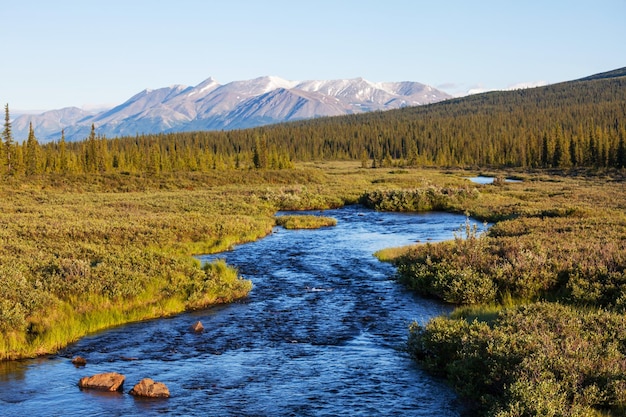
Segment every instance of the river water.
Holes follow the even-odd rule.
[[[414,320],[423,323],[432,317],[449,311],[449,307],[414,295],[393,281],[394,268],[371,256],[378,249],[422,241],[450,239],[465,221],[463,216],[445,213],[407,214],[374,212],[357,206],[323,212],[339,220],[337,226],[323,229],[290,231],[278,228],[268,237],[218,255],[239,269],[240,274],[253,281],[254,287],[248,298],[237,303],[161,319],[125,325],[85,337],[56,355],[35,360],[0,362],[0,415],[5,416],[124,416],[147,415],[234,416],[457,416],[462,411],[455,396],[443,382],[432,378],[417,367],[403,350],[409,323]],[[80,391],[76,384],[81,377],[103,372],[118,372],[127,376],[123,394]],[[163,400],[141,400],[126,394],[144,376],[163,382],[170,388],[171,398]],[[76,368],[69,361],[75,355],[82,355],[89,362],[85,368]],[[193,333],[188,328],[199,319],[205,326],[204,333]],[[202,256],[204,262],[216,256]]]

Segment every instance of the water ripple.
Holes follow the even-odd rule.
[[[0,368],[0,415],[100,415],[113,416],[158,415],[221,416],[459,416],[460,407],[449,387],[421,371],[402,349],[406,339],[408,325],[413,319],[422,322],[447,311],[449,307],[414,296],[392,280],[394,270],[390,265],[378,262],[371,254],[378,249],[421,241],[449,239],[464,221],[464,217],[445,213],[409,214],[376,213],[357,206],[325,212],[339,220],[336,227],[318,230],[292,231],[281,230],[259,241],[219,255],[255,284],[250,296],[242,302],[163,319],[131,324],[88,336],[52,358],[15,362]],[[145,376],[165,383],[173,396],[165,401],[142,401],[125,394],[105,394],[79,390],[76,384],[80,377],[102,372],[119,372],[126,375],[127,390]],[[89,362],[86,368],[75,368],[68,360],[75,355],[85,356]],[[200,319],[206,329],[201,333],[192,333],[188,327]]]

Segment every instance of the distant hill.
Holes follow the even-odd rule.
[[[338,156],[372,161],[378,166],[401,160],[410,165],[456,166],[531,167],[559,168],[581,166],[604,167],[624,167],[626,163],[626,69],[622,68],[584,78],[540,87],[508,91],[496,91],[456,98],[424,106],[402,108],[388,111],[311,120],[265,127],[261,131],[278,146],[295,150],[295,156],[300,159]]]
[[[623,77],[626,76],[626,67],[625,67],[618,69],[597,74],[583,78],[582,78],[576,81],[585,81],[602,79],[613,78]]]
[[[109,137],[143,134],[202,130],[226,130],[252,127],[288,121],[358,113],[427,104],[451,98],[448,94],[426,85],[415,82],[392,82],[374,83],[361,78],[324,81],[290,81],[275,77],[261,77],[251,80],[237,81],[221,85],[211,77],[194,87],[177,85],[153,90],[144,90],[112,109],[96,114],[89,114],[75,108],[55,110],[36,115],[23,115],[15,119],[13,124],[15,137],[20,141],[28,136],[29,125],[32,121],[36,137],[42,142],[59,139],[64,128],[66,140],[82,140],[89,136],[91,125],[95,125],[99,134]]]
[[[86,141],[64,144],[52,143],[42,146],[42,153],[21,151],[25,160],[20,169],[37,167],[37,172],[114,173],[159,173],[213,170],[217,169],[284,168],[293,166],[292,161],[359,160],[363,167],[390,167],[409,166],[567,169],[571,168],[626,169],[626,79],[619,70],[595,76],[540,87],[507,91],[497,91],[446,100],[428,105],[408,106],[386,111],[373,111],[284,122],[244,129],[183,131],[167,133],[134,134],[108,141],[95,133]],[[332,89],[338,103],[344,97],[385,95],[378,88],[364,89],[368,85],[364,80],[345,83],[343,88],[323,83],[296,92],[289,84],[268,90],[270,82],[277,84],[283,81],[265,79],[253,86],[260,92],[254,97],[255,104],[232,116],[267,120],[261,109],[288,117],[307,105],[307,98]],[[193,93],[195,89],[169,88],[158,91],[141,93],[120,107],[97,116],[101,121],[125,111],[143,115],[136,118],[137,126],[151,114],[159,112],[160,103]],[[237,102],[237,84],[222,90],[209,80],[193,96],[211,90],[217,92],[190,105],[187,101],[176,108],[179,115],[189,115],[198,110],[218,112],[231,101]],[[397,92],[413,92],[411,84],[393,85]],[[274,109],[267,108],[265,102],[273,103]]]

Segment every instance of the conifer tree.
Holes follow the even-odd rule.
[[[35,136],[31,121],[29,128],[29,133],[28,138],[26,143],[25,162],[25,171],[26,175],[35,175],[41,172],[39,169],[40,163],[39,159],[40,149],[39,144]]]
[[[2,137],[4,144],[6,160],[7,174],[13,174],[14,169],[14,165],[12,160],[12,156],[14,156],[14,145],[13,141],[11,124],[9,111],[9,107],[8,102],[5,106],[5,119],[3,132]]]
[[[547,134],[544,133],[542,140],[542,148],[541,159],[541,163],[543,167],[548,167],[550,162],[550,155],[549,144]]]
[[[255,139],[255,144],[253,158],[253,163],[256,169],[264,169],[268,167],[268,155],[267,142],[264,134],[261,138],[257,137]]]
[[[97,168],[96,153],[97,155],[97,147],[95,131],[95,126],[93,123],[91,126],[91,131],[86,144],[85,148],[84,163],[86,172],[95,172]]]
[[[618,168],[622,168],[626,167],[626,150],[625,137],[624,137],[626,134],[623,130],[620,134],[617,150],[616,159],[616,167]]]
[[[59,145],[59,168],[61,173],[66,174],[69,172],[69,164],[67,152],[67,143],[66,145],[64,130],[62,130],[62,134]]]

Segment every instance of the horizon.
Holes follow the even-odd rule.
[[[383,4],[350,0],[338,3],[326,0],[310,5],[277,0],[261,3],[246,0],[208,3],[191,0],[162,4],[139,0],[130,3],[117,0],[87,3],[69,0],[51,3],[39,0],[29,3],[14,2],[2,8],[7,17],[1,37],[11,64],[0,67],[0,101],[21,112],[41,112],[69,107],[86,108],[108,108],[122,103],[140,91],[178,84],[194,86],[211,76],[222,84],[273,74],[288,80],[323,80],[363,78],[373,82],[413,81],[428,85],[454,96],[479,92],[557,83],[623,67],[622,41],[626,36],[626,26],[621,21],[626,12],[624,0],[602,0],[592,6],[583,1],[527,2],[520,4],[504,4],[492,0],[471,4],[456,0],[432,4],[400,0]]]
[[[9,102],[10,111],[12,119],[21,115],[39,115],[47,112],[61,110],[68,108],[77,108],[93,114],[104,112],[123,104],[136,95],[144,91],[153,91],[162,88],[173,88],[177,86],[181,86],[185,88],[192,88],[197,86],[210,79],[214,80],[221,86],[234,82],[249,81],[259,78],[267,77],[278,78],[290,82],[299,83],[309,81],[335,81],[333,80],[323,80],[319,79],[311,80],[290,80],[274,75],[266,75],[244,80],[233,80],[226,83],[222,83],[211,76],[193,85],[174,84],[153,88],[145,88],[140,90],[118,103],[111,103],[107,105],[89,105],[80,107],[76,106],[69,106],[61,108],[49,109],[12,109]],[[517,85],[513,85],[499,91],[541,87],[549,84],[545,82],[541,81],[536,83],[521,83]],[[479,91],[471,90],[463,94],[453,95],[441,89],[437,88],[437,90],[448,94],[455,98],[497,90],[481,90]],[[363,77],[353,77],[346,80],[364,79],[369,82],[374,84],[386,82],[415,82],[419,83],[419,81],[407,80],[396,80],[374,81],[366,79]],[[426,84],[426,86],[434,87]]]

